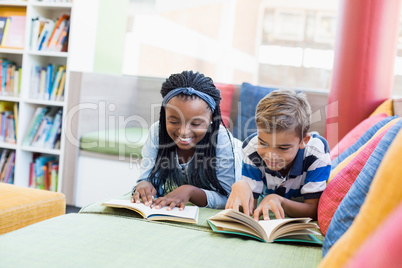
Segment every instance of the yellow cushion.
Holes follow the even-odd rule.
[[[0,183],[0,234],[6,233],[23,227],[46,219],[65,214],[65,208],[66,206],[65,197],[62,193],[58,193],[49,191],[27,188],[4,183]]]
[[[393,116],[394,114],[393,105],[393,101],[392,99],[388,99],[378,106],[374,112],[370,115],[370,117],[373,116],[383,113],[385,113],[389,116]]]
[[[331,172],[329,177],[327,181],[327,184],[348,164],[368,145],[366,144],[370,144],[371,141],[386,129],[387,129],[395,124],[401,118],[395,118],[386,124],[377,131],[364,145],[360,147],[357,151],[350,155],[337,165]]]
[[[402,190],[400,177],[402,173],[402,167],[400,159],[400,153],[402,150],[402,130],[397,135],[385,155],[378,169],[371,185],[365,201],[353,223],[343,236],[334,244],[318,267],[343,267],[370,235],[383,221],[387,216],[402,200]]]

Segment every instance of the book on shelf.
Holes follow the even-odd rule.
[[[66,65],[49,64],[45,67],[41,66],[33,66],[31,72],[31,81],[30,96],[34,98],[49,100],[62,100],[65,84],[66,69]]]
[[[19,82],[20,77],[21,67],[15,66],[17,65],[13,62],[9,61],[5,59],[0,58],[0,93],[1,95],[10,96],[17,96],[19,92],[20,83]]]
[[[63,73],[65,73],[66,66],[64,65],[59,67],[54,80],[51,91],[49,99],[52,100],[56,100],[56,95],[63,75]]]
[[[17,143],[16,142],[16,131],[15,114],[14,116],[15,110],[15,106],[18,106],[18,104],[13,102],[4,101],[0,101],[0,142],[5,142],[13,144]]]
[[[198,219],[199,209],[197,206],[187,206],[181,211],[177,206],[171,210],[167,210],[167,207],[163,207],[159,209],[153,208],[147,206],[142,203],[138,204],[137,203],[133,203],[129,200],[121,200],[113,199],[102,203],[101,205],[109,207],[118,208],[123,208],[128,209],[134,211],[140,215],[145,219],[153,221],[161,220],[164,221],[171,221],[191,223],[198,223]]]
[[[37,46],[35,47],[33,47],[33,49],[41,51],[44,46],[46,42],[46,41],[53,30],[55,23],[53,20],[45,18],[39,18],[39,25],[36,27],[39,27],[39,36],[36,41]]]
[[[7,23],[9,24],[8,26],[7,33],[3,36],[2,45],[6,47],[21,48],[21,50],[24,46],[25,30],[25,25],[26,17],[24,16],[10,16]]]
[[[13,183],[13,172],[15,161],[15,152],[16,151],[12,150],[7,157],[6,161],[3,166],[0,173],[0,181],[2,182],[9,183]]]
[[[7,149],[3,149],[1,153],[0,160],[0,175],[1,173],[1,172],[3,169],[7,159],[7,154],[8,156],[9,150]]]
[[[33,118],[32,117],[31,123],[25,136],[23,143],[24,146],[28,146],[31,144],[34,137],[42,121],[42,119],[47,111],[49,110],[47,109],[49,108],[40,106],[36,108]]]
[[[66,75],[66,71],[64,71],[60,82],[58,87],[55,99],[57,101],[62,101],[63,99],[65,84]]]
[[[45,190],[57,189],[57,174],[55,174],[53,179],[51,171],[56,165],[58,168],[58,161],[56,156],[46,155],[34,154],[33,161],[30,165],[30,173],[29,175],[30,187]]]
[[[219,233],[239,235],[253,238],[265,242],[298,242],[316,244],[320,245],[323,243],[314,235],[320,235],[320,233],[310,229],[319,229],[318,224],[311,222],[312,218],[292,218],[280,219],[262,220],[256,221],[251,217],[241,212],[231,209],[227,209],[221,211],[207,220],[213,231]]]
[[[6,18],[6,23],[4,27],[4,30],[2,40],[0,44],[0,46],[5,46],[5,42],[7,37],[8,31],[10,25],[10,21],[11,21],[9,17]]]
[[[7,17],[0,16],[0,43],[1,45],[4,34],[5,28],[7,21]]]
[[[59,37],[67,23],[69,21],[70,15],[66,14],[62,14],[57,20],[55,24],[54,28],[46,45],[47,46],[46,49],[51,51],[55,51],[56,49],[56,45]]]
[[[39,106],[36,110],[30,126],[23,143],[24,146],[29,146],[42,148],[53,149],[59,138],[60,131],[61,127],[62,115],[62,109],[58,107],[43,107]]]
[[[40,16],[32,19],[31,38],[30,42],[32,50],[47,51],[62,51],[63,45],[66,41],[65,37],[68,36],[68,32],[70,20],[70,14],[63,14],[54,20]]]
[[[51,149],[56,147],[55,145],[61,131],[62,115],[62,111],[63,110],[59,109],[54,118],[52,126],[46,136],[44,142],[44,148]]]
[[[18,119],[19,109],[19,105],[16,101],[13,105],[14,116],[15,136],[17,139],[18,123]]]

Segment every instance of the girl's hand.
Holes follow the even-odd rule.
[[[167,210],[171,210],[175,207],[179,207],[179,210],[183,210],[185,208],[185,204],[190,200],[193,190],[194,186],[188,185],[182,185],[166,195],[162,197],[157,198],[154,203],[153,207],[157,209],[161,208],[165,206],[168,206]]]
[[[238,181],[232,185],[232,190],[226,204],[225,209],[233,209],[239,211],[239,207],[242,206],[243,210],[244,213],[251,216],[254,206],[254,199],[252,191],[249,185],[246,181]]]
[[[284,210],[281,203],[284,199],[284,198],[276,194],[270,194],[263,199],[257,208],[254,212],[254,219],[258,221],[260,216],[262,213],[264,220],[269,220],[269,213],[270,209],[275,215],[276,219],[283,219],[285,216]]]
[[[154,200],[155,195],[157,194],[156,190],[152,184],[150,182],[146,181],[142,181],[137,184],[136,189],[132,197],[131,202],[135,203],[139,203],[142,201],[139,199],[142,199],[143,203],[147,206],[152,204]]]

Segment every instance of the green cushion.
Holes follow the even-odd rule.
[[[304,245],[276,244],[263,243],[256,240],[235,236],[231,236],[213,233],[209,231],[198,230],[141,220],[134,220],[124,217],[84,213],[68,214],[47,220],[0,236],[0,258],[2,267],[140,267],[309,267],[317,267],[321,259],[321,247]]]
[[[136,157],[140,158],[142,148],[146,141],[148,133],[148,129],[135,127],[136,128],[128,128],[112,129],[103,131],[99,131],[91,132],[81,136],[80,141],[80,146],[81,150],[83,150],[102,154],[117,155],[122,155]]]

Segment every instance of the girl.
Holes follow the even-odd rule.
[[[169,210],[177,206],[181,211],[189,201],[198,206],[214,208],[224,208],[232,185],[235,181],[235,177],[240,177],[240,172],[235,172],[235,158],[241,154],[235,154],[233,143],[234,139],[222,123],[220,107],[220,92],[213,83],[212,79],[201,74],[190,71],[185,71],[179,74],[173,74],[163,83],[161,93],[163,100],[160,112],[160,120],[151,126],[148,139],[142,150],[142,173],[133,190],[132,202],[140,203],[140,198],[146,206],[151,205],[157,209],[167,205]],[[241,163],[241,159],[237,159],[236,163]]]

